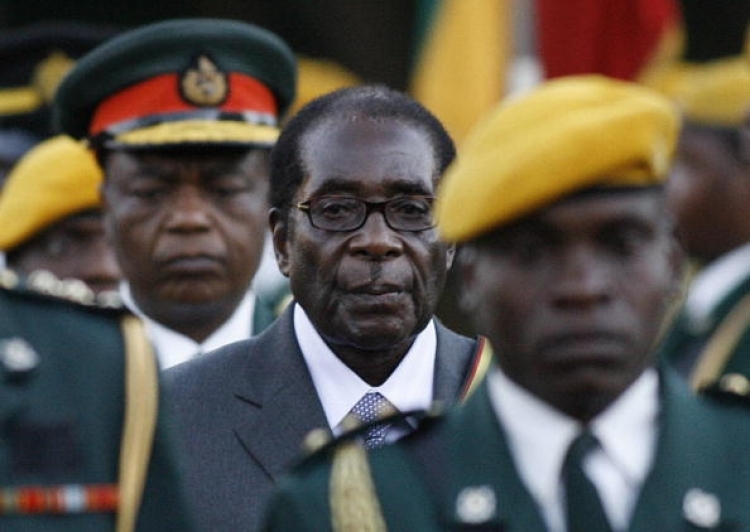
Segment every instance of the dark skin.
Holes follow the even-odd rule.
[[[36,270],[46,270],[61,279],[78,279],[83,281],[95,292],[116,290],[121,276],[119,267],[109,242],[106,237],[101,211],[89,211],[69,216],[57,222],[33,238],[7,253],[7,262],[10,267],[22,273],[29,274]]]
[[[673,171],[667,183],[668,206],[676,221],[679,235],[687,253],[702,262],[708,262],[750,241],[750,218],[747,214],[747,207],[750,202],[750,165],[742,163],[732,151],[725,138],[708,128],[688,124],[682,129]]]
[[[129,281],[135,302],[151,318],[197,342],[203,341],[229,318],[245,294],[259,266],[266,230],[268,175],[268,154],[266,150],[217,149],[205,151],[113,151],[105,156],[105,184],[103,189],[106,208],[106,226],[125,277]]]
[[[281,272],[289,278],[293,294],[331,350],[369,385],[377,386],[385,382],[404,357],[417,335],[431,319],[453,258],[453,248],[441,242],[435,229],[416,232],[404,232],[391,229],[380,212],[372,212],[361,229],[344,233],[330,232],[312,227],[306,213],[293,207],[287,220],[279,210],[272,210],[270,217],[277,260]],[[324,195],[345,195],[375,202],[406,195],[433,195],[437,181],[435,160],[429,139],[420,129],[393,119],[377,122],[365,120],[356,122],[330,119],[307,133],[301,144],[307,176],[295,195],[295,203]]]
[[[477,321],[478,330],[487,335],[496,351],[498,362],[507,376],[531,393],[560,411],[586,424],[614,402],[652,363],[652,353],[669,301],[677,292],[681,262],[678,248],[659,191],[609,192],[569,198],[467,244],[462,252],[463,306]]]

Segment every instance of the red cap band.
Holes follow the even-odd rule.
[[[89,130],[90,135],[96,136],[115,124],[154,115],[196,111],[207,107],[194,105],[184,99],[179,89],[180,79],[178,74],[171,73],[158,76],[128,87],[102,101],[94,113]],[[253,112],[275,117],[278,115],[276,100],[272,92],[263,84],[252,77],[237,73],[229,73],[228,78],[228,94],[222,104],[208,107],[218,111],[233,113]]]

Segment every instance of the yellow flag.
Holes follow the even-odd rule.
[[[423,27],[422,36],[414,65],[410,86],[410,93],[439,118],[458,144],[479,118],[501,99],[504,93],[506,70],[511,43],[511,0],[425,0],[420,4]]]

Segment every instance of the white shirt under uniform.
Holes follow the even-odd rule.
[[[658,376],[655,370],[648,369],[609,407],[592,421],[589,428],[602,445],[585,458],[584,470],[596,486],[606,514],[614,531],[627,530],[636,501],[654,458],[657,435],[657,417],[659,409],[658,388]],[[500,369],[493,368],[488,375],[488,386],[491,403],[507,435],[509,446],[519,475],[541,510],[550,532],[565,532],[564,490],[561,478],[562,465],[569,446],[582,429],[581,424],[532,395],[505,376]]]
[[[230,318],[225,322],[205,340],[200,343],[153,320],[141,311],[133,300],[128,283],[121,283],[120,291],[124,304],[144,321],[147,335],[157,355],[161,369],[166,369],[206,352],[216,349],[232,342],[246,339],[251,336],[255,303],[255,296],[252,291],[248,291]]]

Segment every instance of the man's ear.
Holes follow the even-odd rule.
[[[477,251],[471,244],[465,245],[460,247],[456,254],[456,262],[458,285],[458,291],[457,299],[460,310],[469,316],[476,310],[477,306],[476,283],[476,267]]]
[[[667,258],[671,275],[671,284],[668,297],[671,301],[677,301],[683,294],[684,289],[689,267],[689,261],[678,230],[676,226],[672,225]]]
[[[448,244],[446,250],[446,258],[447,270],[450,270],[453,266],[456,254],[456,244]]]
[[[272,208],[269,212],[269,222],[274,250],[274,253],[279,270],[284,276],[288,277],[289,273],[288,238],[288,216],[285,216],[284,212],[277,208]]]

